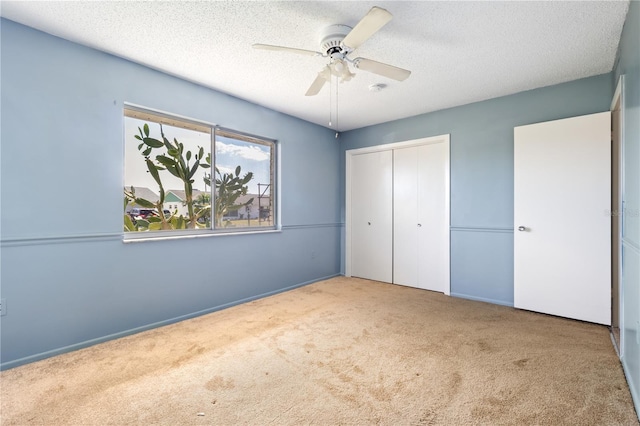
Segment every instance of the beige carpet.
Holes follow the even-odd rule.
[[[449,297],[437,293],[357,279],[335,278],[240,306],[2,372],[1,377],[2,424],[79,425],[135,424],[198,425],[384,424],[393,425],[531,424],[550,425],[638,425],[624,376],[605,327]]]

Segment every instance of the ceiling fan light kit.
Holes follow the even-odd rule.
[[[320,71],[305,94],[307,96],[313,96],[318,94],[326,82],[330,82],[333,75],[343,82],[348,81],[355,76],[349,69],[349,63],[353,64],[354,68],[399,81],[404,81],[410,76],[411,71],[387,64],[360,57],[352,59],[348,56],[390,21],[393,16],[386,10],[375,6],[352,28],[346,25],[337,24],[326,27],[321,31],[320,46],[321,52],[287,47],[263,44],[254,44],[253,47],[257,49],[287,52],[310,56],[321,56],[329,59],[329,63]]]

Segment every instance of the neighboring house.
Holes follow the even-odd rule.
[[[186,202],[186,194],[184,190],[170,190],[165,193],[165,201],[163,205],[163,209],[169,210],[172,214],[176,213],[177,217],[181,215],[187,217],[188,215],[188,208]],[[195,189],[194,188],[192,197],[195,201],[202,194],[206,194],[205,192]]]
[[[155,204],[159,199],[159,195],[154,192],[146,187],[138,187],[134,186],[133,188],[135,192],[135,197],[145,199]],[[127,215],[133,208],[148,208],[145,206],[141,206],[136,203],[129,203],[124,210]],[[131,187],[125,187],[124,189],[128,191],[131,190]]]
[[[247,194],[239,197],[236,204],[242,204],[246,203],[253,198],[253,201],[248,205],[237,210],[228,211],[224,216],[224,219],[232,220],[237,219],[258,219],[260,211],[260,218],[267,221],[271,215],[271,211],[270,198],[269,194],[264,195],[260,198],[258,194]]]
[[[244,204],[253,198],[253,201],[248,205],[237,210],[228,211],[224,216],[224,220],[248,219],[258,219],[260,211],[261,213],[261,219],[266,220],[270,219],[271,213],[270,196],[267,194],[260,197],[256,194],[247,194],[239,197],[237,201],[238,204]],[[178,215],[188,216],[188,209],[186,203],[186,195],[184,190],[168,190],[165,195],[165,201],[163,208],[170,211],[173,215],[174,211]],[[196,201],[198,197],[206,192],[194,189],[192,198]]]
[[[272,214],[273,208],[272,210],[271,198],[271,194],[262,194],[259,198],[256,193],[256,198],[254,201],[254,203],[257,207],[260,213],[260,219],[270,221],[273,219]]]

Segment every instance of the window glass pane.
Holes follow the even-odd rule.
[[[275,223],[274,207],[274,160],[273,153],[275,144],[269,141],[246,137],[227,131],[217,130],[215,141],[215,172],[216,184],[215,221],[216,227],[225,229],[232,228],[265,227],[273,227]]]
[[[250,231],[254,229],[275,229],[276,220],[275,203],[275,142],[225,129],[216,129],[213,141],[214,129],[211,125],[162,113],[151,112],[134,106],[127,106],[124,111],[125,136],[124,193],[124,230],[130,238],[149,237],[159,236],[167,232],[188,233],[195,231],[205,232]],[[212,145],[215,153],[212,157]]]
[[[211,228],[210,180],[206,176],[212,171],[207,161],[211,162],[211,131],[209,127],[138,111],[125,110],[125,177],[125,203],[124,228],[125,232],[186,230]]]

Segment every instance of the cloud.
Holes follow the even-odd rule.
[[[235,168],[225,166],[221,165],[216,165],[217,169],[219,170],[221,174],[229,173],[231,174],[235,174]]]
[[[260,161],[265,161],[269,159],[269,153],[262,150],[257,146],[243,146],[216,141],[216,150],[218,154],[226,154],[232,156],[238,156],[249,160]]]

